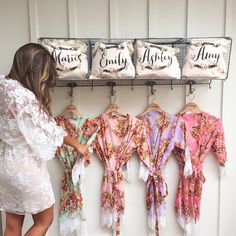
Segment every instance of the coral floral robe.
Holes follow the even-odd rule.
[[[202,192],[202,188],[205,178],[202,171],[203,167],[203,163],[210,150],[214,151],[217,160],[220,166],[224,166],[226,159],[226,151],[223,128],[221,120],[210,114],[204,112],[200,113],[193,113],[180,115],[183,120],[184,120],[186,129],[186,136],[192,162],[193,174],[189,177],[183,177],[183,164],[184,154],[180,149],[175,149],[174,152],[179,162],[180,172],[180,178],[176,198],[176,210],[179,224],[188,235],[192,233],[198,224],[200,213],[200,204]]]

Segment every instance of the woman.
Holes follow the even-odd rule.
[[[45,48],[38,44],[31,43],[23,46],[16,51],[11,69],[9,75],[0,77],[0,209],[6,211],[6,228],[4,236],[20,236],[24,219],[24,215],[28,213],[32,214],[34,223],[24,236],[44,236],[53,220],[53,205],[55,201],[50,179],[46,165],[46,161],[53,158],[57,147],[62,145],[63,141],[68,145],[72,146],[83,155],[87,155],[87,147],[79,144],[76,140],[70,137],[59,127],[55,123],[51,116],[51,106],[50,90],[55,84],[57,74],[53,58]]]

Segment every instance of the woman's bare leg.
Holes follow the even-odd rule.
[[[24,220],[25,215],[19,215],[11,213],[6,212],[6,227],[5,229],[4,236],[21,236],[22,234],[22,228]]]
[[[34,222],[33,226],[29,229],[25,235],[26,236],[45,236],[46,233],[51,224],[52,224],[53,220],[53,205],[52,207],[45,210],[39,213],[32,215]]]

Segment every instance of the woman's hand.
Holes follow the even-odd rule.
[[[77,148],[75,149],[84,156],[85,164],[84,162],[85,166],[88,166],[90,163],[90,159],[88,147],[85,145],[83,145],[79,144]]]
[[[83,155],[84,156],[88,156],[89,151],[88,153],[88,147],[86,145],[82,145],[78,143],[77,143],[76,147],[75,147],[77,151]]]
[[[89,151],[88,147],[85,145],[80,144],[77,140],[69,136],[65,136],[67,137],[64,137],[64,143],[71,146],[75,148],[77,152],[78,152],[83,156],[85,161],[85,165],[87,166],[90,162],[89,154],[90,153],[92,153],[92,150],[90,150],[90,152]]]

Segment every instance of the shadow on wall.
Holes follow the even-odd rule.
[[[2,213],[0,211],[0,236],[3,236],[3,232],[2,221]]]

